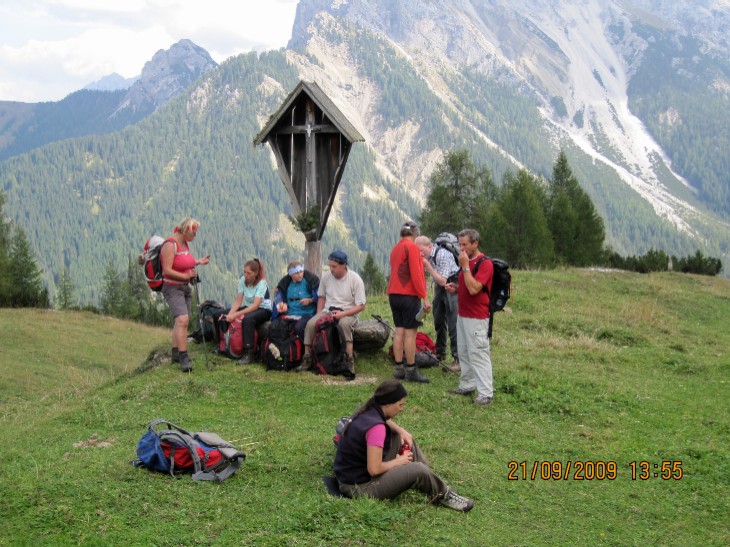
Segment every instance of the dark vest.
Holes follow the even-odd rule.
[[[360,484],[369,482],[372,478],[367,469],[367,449],[366,434],[369,429],[378,424],[384,424],[386,429],[384,453],[390,448],[390,430],[380,406],[376,405],[355,418],[349,425],[343,435],[335,457],[334,466],[335,475],[340,483],[349,484]]]

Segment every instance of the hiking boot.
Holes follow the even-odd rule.
[[[441,505],[457,511],[466,512],[470,511],[474,505],[473,501],[465,497],[459,495],[451,489],[448,489],[445,495],[438,500]]]
[[[179,352],[179,356],[180,370],[183,372],[191,372],[193,369],[192,364],[187,353],[188,352]]]
[[[461,368],[459,360],[457,356],[453,356],[453,360],[452,364],[446,367],[450,372],[459,373],[461,370]]]
[[[405,379],[406,373],[405,367],[404,367],[403,363],[396,363],[394,369],[394,378],[397,379],[401,380]]]
[[[312,366],[312,357],[311,353],[305,353],[303,356],[302,364],[295,368],[295,372],[302,372],[310,370]]]
[[[493,396],[479,395],[474,401],[475,404],[480,405],[486,406],[491,404],[493,401]]]
[[[353,375],[354,379],[355,369],[354,357],[352,354],[346,353],[345,352],[343,360],[349,370]]]
[[[242,365],[254,364],[255,360],[254,351],[252,350],[246,350],[243,355],[237,362],[237,364]]]
[[[449,390],[449,393],[454,394],[466,396],[473,394],[476,390],[473,388],[466,388],[458,387],[455,389]]]
[[[173,347],[171,351],[171,363],[179,363],[180,361],[180,356],[179,351],[177,347]]]
[[[409,382],[428,383],[429,379],[425,376],[421,375],[416,365],[409,365],[405,367],[405,373],[404,380]]]

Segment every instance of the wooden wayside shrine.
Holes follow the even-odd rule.
[[[321,254],[320,243],[353,142],[365,141],[361,135],[316,83],[301,81],[272,116],[254,140],[254,145],[269,143],[276,159],[279,175],[289,194],[295,216],[319,206],[319,222],[317,227],[304,234],[307,242],[305,268],[318,274],[321,270]]]

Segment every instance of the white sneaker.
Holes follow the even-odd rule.
[[[474,504],[470,499],[460,496],[449,488],[447,492],[439,501],[440,504],[451,509],[464,512],[468,512],[473,508]]]

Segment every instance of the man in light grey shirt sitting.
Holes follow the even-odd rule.
[[[348,269],[348,257],[342,250],[336,250],[329,255],[328,259],[329,271],[322,276],[318,291],[317,313],[307,323],[304,334],[304,348],[303,363],[297,370],[302,371],[311,369],[312,364],[311,345],[314,337],[317,320],[325,314],[330,314],[338,323],[344,337],[347,365],[350,372],[355,373],[353,350],[353,331],[358,320],[359,314],[365,307],[366,302],[365,287],[362,278],[355,272]]]

